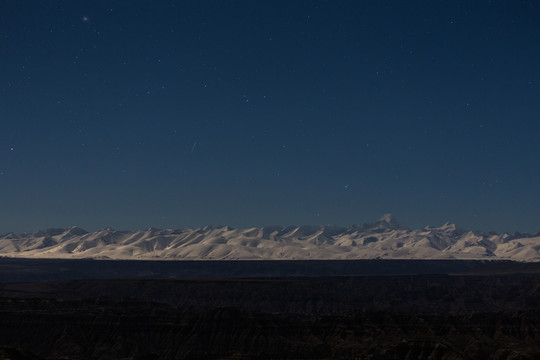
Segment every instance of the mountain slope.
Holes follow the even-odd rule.
[[[522,261],[540,261],[540,237],[523,234],[501,234],[467,231],[460,230],[455,224],[447,223],[440,227],[428,227],[412,230],[403,226],[392,216],[388,214],[376,222],[362,225],[343,228],[332,226],[269,227],[242,229],[209,226],[195,229],[162,230],[153,228],[136,231],[119,231],[109,228],[95,232],[88,232],[76,227],[65,229],[50,229],[30,234],[7,234],[0,237],[0,256],[27,258],[82,258],[170,260],[188,259],[192,260],[265,259],[366,259],[377,258],[430,259],[508,259]]]

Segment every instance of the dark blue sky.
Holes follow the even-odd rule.
[[[109,226],[124,229],[228,224],[243,227],[277,224],[355,224],[374,220],[387,211],[412,228],[452,221],[467,229],[534,232],[540,230],[540,6],[536,1],[36,1],[5,0],[0,6],[0,232],[18,232],[73,225],[93,230]]]

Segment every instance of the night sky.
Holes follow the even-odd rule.
[[[1,0],[0,8],[0,234],[76,225],[92,231],[110,226],[118,229],[173,228],[219,225],[246,227],[267,225],[322,224],[349,225],[373,221],[385,213],[393,213],[400,222],[413,228],[454,222],[464,229],[533,232],[540,230],[540,3],[536,1],[115,1],[42,1]]]

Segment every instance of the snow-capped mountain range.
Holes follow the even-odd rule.
[[[35,258],[69,258],[172,260],[245,260],[268,259],[276,260],[293,259],[371,259],[376,258],[401,259],[501,259],[523,261],[540,261],[540,234],[501,234],[462,230],[449,222],[440,227],[427,227],[420,229],[410,229],[401,225],[392,215],[387,214],[375,222],[351,227],[321,226],[280,226],[240,229],[210,226],[194,229],[165,230],[152,228],[138,231],[119,231],[109,228],[91,233],[77,227],[44,230],[33,233],[19,234],[10,233],[0,236],[0,257]]]

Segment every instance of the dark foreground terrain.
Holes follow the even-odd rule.
[[[366,260],[212,260],[195,261],[191,260],[169,261],[127,260],[57,259],[21,259],[0,257],[0,282],[18,282],[93,279],[124,279],[195,278],[227,278],[313,276],[320,277],[333,276],[382,275],[452,274],[485,274],[540,273],[540,262],[529,263],[501,260],[488,261],[484,260],[384,260],[378,259]]]
[[[54,281],[0,282],[0,359],[502,359],[540,359],[540,272],[537,267],[506,264],[497,271],[480,267],[457,274],[428,273],[383,275],[295,276],[237,278],[229,277],[178,279],[81,279]]]

